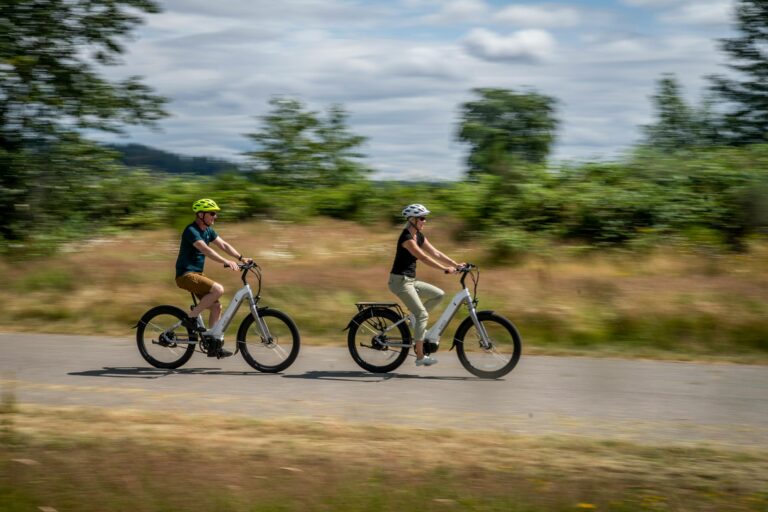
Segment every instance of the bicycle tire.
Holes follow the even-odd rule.
[[[178,326],[175,331],[167,331],[171,326],[187,316],[185,312],[178,307],[167,305],[161,305],[151,309],[142,316],[137,325],[136,339],[139,352],[148,363],[157,368],[168,369],[176,369],[186,363],[193,355],[196,343],[175,344],[172,340],[197,341],[197,334],[182,325]],[[160,339],[162,333],[166,333],[166,339]],[[155,336],[147,336],[151,332]],[[167,345],[162,344],[172,342]]]
[[[362,368],[373,373],[387,373],[400,367],[408,355],[410,347],[392,347],[382,346],[376,341],[376,337],[381,335],[383,328],[399,321],[403,318],[392,310],[385,308],[368,308],[355,315],[349,325],[348,340],[348,347],[353,360]],[[411,333],[404,321],[397,326],[401,342],[410,345],[411,341]],[[383,339],[389,339],[385,334]]]
[[[522,342],[519,332],[512,322],[506,318],[491,311],[482,311],[477,313],[478,319],[482,324],[491,339],[493,346],[490,350],[483,349],[480,343],[480,337],[471,317],[466,318],[457,329],[454,340],[459,360],[464,368],[474,375],[481,378],[496,379],[504,376],[514,369],[518,362],[522,351]]]
[[[260,317],[266,322],[271,336],[270,340],[265,339],[260,332],[252,314],[245,317],[241,323],[237,335],[238,345],[244,359],[250,366],[259,371],[267,373],[275,373],[285,370],[294,362],[298,355],[300,347],[300,335],[297,327],[293,320],[286,314],[278,310],[263,307],[259,312]]]

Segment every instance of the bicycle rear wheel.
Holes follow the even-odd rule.
[[[300,335],[297,327],[291,318],[286,314],[278,310],[263,308],[258,311],[267,328],[269,336],[262,333],[259,324],[251,314],[244,318],[239,328],[237,336],[238,345],[246,362],[256,370],[269,373],[276,373],[284,370],[292,364],[298,355],[300,347]]]
[[[521,338],[515,326],[506,318],[489,311],[482,311],[477,313],[478,319],[487,333],[491,344],[488,348],[482,346],[480,333],[471,318],[465,319],[459,327],[455,335],[455,341],[458,358],[465,369],[474,375],[483,378],[499,378],[507,374],[516,366],[521,354]]]
[[[197,335],[179,323],[187,316],[185,312],[174,306],[164,305],[153,308],[146,312],[138,322],[136,336],[139,352],[148,363],[157,368],[170,369],[178,368],[187,362],[193,354],[197,340]]]
[[[378,373],[384,373],[394,370],[400,366],[407,357],[411,342],[411,334],[405,322],[400,323],[396,328],[388,329],[403,318],[395,312],[386,308],[368,308],[357,314],[350,322],[348,336],[348,347],[352,357],[358,365],[369,372]],[[395,343],[407,346],[389,346],[385,343]]]

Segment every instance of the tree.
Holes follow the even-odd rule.
[[[117,82],[110,82],[98,74],[96,65],[117,65],[117,56],[125,51],[120,42],[141,20],[135,10],[151,13],[160,12],[152,0],[2,0],[0,14],[0,149],[14,150],[24,145],[55,141],[62,132],[69,132],[73,127],[117,131],[123,123],[152,123],[165,115],[161,107],[164,100],[154,95],[136,76]]]
[[[469,176],[474,179],[479,174],[503,175],[516,163],[543,163],[549,154],[555,138],[555,132],[558,122],[554,116],[556,100],[550,97],[533,92],[516,92],[512,90],[483,88],[472,91],[481,98],[462,104],[462,116],[458,134],[458,140],[471,144],[470,153],[468,158]]]
[[[320,160],[320,181],[327,185],[334,186],[359,180],[371,171],[361,166],[356,160],[365,156],[355,150],[365,142],[365,137],[351,134],[346,127],[348,115],[340,105],[334,105],[329,108],[325,122],[321,122],[316,131],[320,147],[325,157]]]
[[[644,126],[645,138],[644,145],[654,149],[669,153],[684,149],[707,146],[718,142],[718,133],[712,112],[706,104],[701,108],[696,108],[688,105],[682,97],[680,87],[674,75],[666,74],[658,81],[656,94],[652,96],[652,100],[657,120],[655,124]]]
[[[736,20],[739,37],[720,39],[721,48],[729,57],[728,67],[740,74],[742,79],[730,78],[718,75],[711,76],[712,88],[727,104],[729,108],[724,118],[723,131],[732,144],[739,145],[768,142],[768,0],[739,0],[736,9]]]
[[[329,108],[326,118],[320,118],[316,112],[307,111],[301,102],[290,98],[276,97],[269,100],[272,110],[261,118],[263,125],[259,131],[245,135],[258,144],[258,150],[245,153],[254,163],[254,178],[265,183],[283,186],[334,186],[364,178],[369,170],[356,161],[364,156],[354,150],[365,141],[364,137],[350,134],[346,126],[347,115],[341,106],[335,105]]]
[[[150,0],[0,0],[0,171],[0,201],[4,206],[7,222],[0,224],[0,234],[5,238],[21,238],[31,221],[28,212],[39,212],[46,206],[35,201],[36,197],[46,197],[45,191],[39,191],[39,184],[52,181],[45,178],[50,155],[66,153],[55,149],[61,143],[81,149],[89,144],[77,134],[83,129],[119,131],[123,124],[152,124],[165,115],[162,98],[153,94],[137,77],[112,82],[99,75],[98,66],[115,65],[124,49],[120,42],[141,22],[140,12],[155,13],[160,9]],[[70,185],[56,181],[55,186]]]

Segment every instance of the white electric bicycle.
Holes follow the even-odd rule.
[[[299,331],[292,319],[281,311],[259,305],[262,277],[260,268],[254,263],[239,264],[243,286],[236,294],[216,324],[204,336],[205,325],[201,314],[197,318],[197,329],[187,328],[182,321],[188,316],[183,310],[175,306],[163,305],[152,308],[143,315],[137,324],[137,344],[142,357],[155,368],[177,369],[189,360],[198,346],[203,353],[208,353],[211,344],[216,342],[220,347],[224,340],[224,334],[241,305],[247,301],[251,313],[243,319],[238,329],[235,353],[240,352],[248,364],[257,370],[270,373],[279,372],[289,367],[297,357],[300,346]],[[254,295],[246,279],[250,272],[258,279],[258,292]],[[193,294],[193,302],[197,303]]]
[[[454,336],[450,351],[455,347],[458,358],[465,369],[474,375],[483,378],[500,378],[514,369],[521,355],[521,337],[511,321],[492,311],[477,311],[477,287],[479,280],[479,271],[475,265],[468,264],[458,270],[462,290],[456,294],[437,322],[425,334],[424,351],[427,355],[437,351],[441,335],[462,305],[467,307],[469,315],[459,326]],[[356,304],[358,312],[348,324],[348,348],[355,362],[365,370],[376,373],[392,372],[404,362],[413,343],[412,336],[409,326],[414,324],[415,318],[413,314],[405,315],[399,303],[361,302]],[[472,295],[464,282],[469,274],[474,284]]]

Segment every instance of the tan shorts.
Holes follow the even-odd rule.
[[[190,272],[176,278],[176,283],[178,287],[191,292],[199,299],[208,294],[211,290],[215,282],[203,274],[194,272]]]

